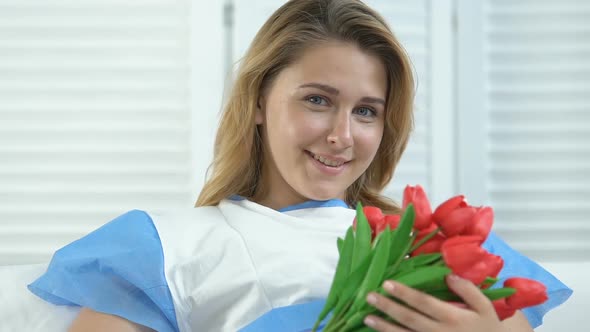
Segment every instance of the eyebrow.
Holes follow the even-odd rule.
[[[300,85],[299,88],[306,88],[310,87],[319,89],[333,95],[337,95],[341,92],[339,90],[331,86],[325,84],[317,83],[305,83],[307,84]],[[364,97],[360,100],[363,102],[369,103],[380,104],[385,105],[385,100],[381,98],[373,97]]]

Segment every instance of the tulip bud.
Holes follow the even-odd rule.
[[[506,299],[507,304],[516,309],[519,309],[540,304],[547,300],[546,286],[535,280],[524,278],[515,277],[507,279],[504,283],[504,287],[510,287],[516,289],[516,293]]]
[[[433,218],[436,223],[445,218],[449,213],[458,208],[465,207],[468,205],[464,199],[464,195],[459,195],[453,197],[442,203],[436,208],[433,214]]]
[[[463,230],[462,234],[467,235],[473,235],[481,237],[481,243],[483,243],[489,234],[491,230],[493,222],[494,215],[493,211],[491,207],[481,207],[477,208],[475,213],[470,224]]]
[[[375,236],[379,234],[384,230],[385,230],[388,225],[391,230],[392,230],[397,228],[400,222],[401,218],[401,216],[397,215],[385,215],[376,225],[375,232]]]
[[[442,244],[445,242],[446,238],[440,234],[437,234],[431,238],[419,247],[414,250],[411,254],[412,257],[418,255],[423,254],[440,252],[441,250]],[[415,242],[419,241],[418,238]]]
[[[405,208],[411,203],[413,204],[415,212],[414,228],[420,230],[429,227],[432,222],[432,212],[431,207],[426,194],[422,187],[420,185],[414,186],[416,187],[408,186],[404,189],[403,200],[403,208]]]
[[[438,223],[444,235],[448,237],[453,237],[462,234],[472,223],[477,210],[473,207],[469,206],[468,207],[458,208],[449,213],[445,218],[439,220]]]
[[[492,301],[494,308],[498,317],[501,321],[513,316],[515,314],[516,310],[511,307],[506,303],[506,299],[502,298],[494,301]]]
[[[477,236],[457,236],[448,239],[442,244],[441,249],[442,256],[446,264],[453,272],[461,277],[469,280],[476,285],[480,285],[487,277],[496,277],[503,265],[502,257],[491,254],[480,246],[480,238]]]

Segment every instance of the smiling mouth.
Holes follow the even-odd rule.
[[[337,168],[349,162],[347,161],[341,161],[331,160],[322,156],[318,155],[306,150],[305,152],[313,158],[319,162],[326,166],[331,167]]]

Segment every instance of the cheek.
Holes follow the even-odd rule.
[[[295,136],[295,129],[293,125],[294,121],[294,114],[290,110],[289,104],[283,100],[271,100],[267,106],[267,113],[266,117],[267,121],[267,130],[269,134],[270,144],[283,144],[278,142],[289,141],[294,134]]]
[[[379,129],[375,128],[375,130],[369,130],[365,129],[358,132],[355,138],[355,145],[357,148],[357,154],[362,154],[363,157],[372,159],[375,155],[380,145],[382,139],[383,131]]]
[[[317,114],[301,109],[301,106],[295,105],[290,105],[288,109],[282,117],[281,121],[277,122],[276,131],[278,135],[281,135],[291,144],[301,145],[305,146],[318,139],[318,137],[325,133],[329,122],[325,114],[318,113]]]

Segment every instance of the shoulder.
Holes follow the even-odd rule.
[[[72,242],[56,251],[52,261],[52,265],[74,260],[80,257],[95,256],[108,257],[112,255],[126,252],[128,247],[136,248],[136,251],[146,250],[151,251],[153,250],[158,251],[159,243],[156,230],[153,225],[150,215],[144,211],[138,210],[131,210],[119,215],[110,221],[79,239]]]
[[[90,308],[97,311],[123,317],[129,320],[152,328],[159,331],[174,331],[176,324],[173,302],[164,273],[164,258],[161,244],[157,231],[152,222],[151,216],[147,212],[139,210],[131,210],[120,215],[94,231],[56,251],[45,273],[28,286],[29,290],[41,298],[51,303],[63,305],[73,305]]]
[[[176,241],[184,239],[198,239],[199,234],[206,234],[211,228],[218,228],[225,224],[225,218],[217,206],[207,206],[205,207],[161,210],[150,210],[145,212],[149,217],[160,238],[163,242],[167,242],[173,239]]]
[[[144,213],[155,223],[160,223],[164,222],[168,224],[173,223],[173,224],[186,223],[199,223],[214,222],[223,217],[223,216],[218,206],[202,206],[204,207],[184,208],[176,209],[156,210],[158,209],[151,210],[139,211]]]

